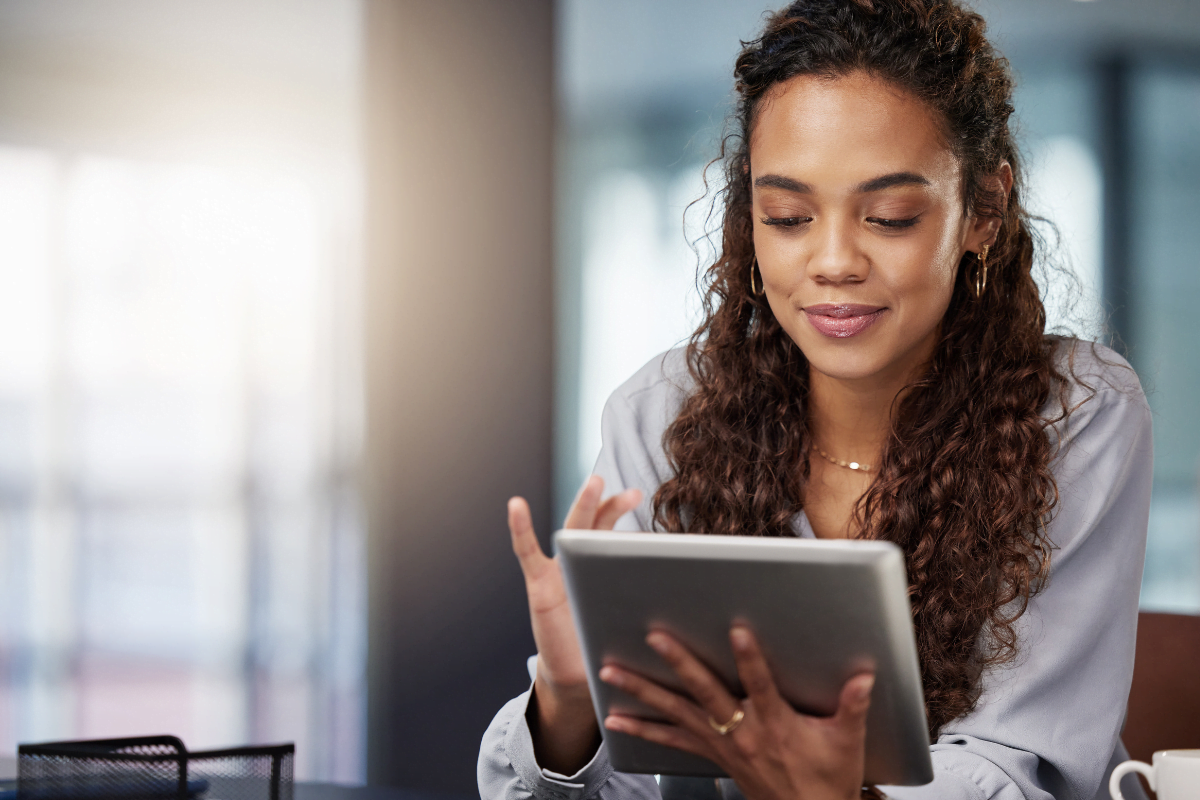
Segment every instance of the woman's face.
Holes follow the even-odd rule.
[[[904,381],[931,357],[950,300],[959,261],[967,250],[978,251],[994,232],[992,224],[964,215],[962,176],[958,160],[948,148],[934,113],[909,93],[866,73],[857,72],[835,79],[801,76],[779,85],[760,107],[750,144],[755,249],[767,301],[780,324],[802,350],[813,369],[840,380]]]

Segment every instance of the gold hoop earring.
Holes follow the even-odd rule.
[[[755,288],[755,273],[758,266],[757,257],[756,255],[753,259],[750,272],[750,286],[752,294],[756,296],[762,296],[765,292],[765,286],[762,285],[760,280],[758,288]]]
[[[979,266],[976,272],[974,283],[974,295],[976,299],[981,298],[986,288],[988,275],[987,261],[989,245],[983,245],[979,254],[978,253]]]

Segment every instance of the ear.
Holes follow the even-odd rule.
[[[978,254],[984,245],[991,247],[997,239],[1001,224],[1001,219],[997,217],[982,217],[972,213],[964,249]],[[1010,165],[1006,160],[1001,162],[996,172],[983,180],[984,189],[989,192],[1002,192],[1005,205],[1013,184],[1013,173]]]

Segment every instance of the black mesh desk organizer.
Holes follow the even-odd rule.
[[[294,744],[244,747],[212,751],[188,752],[182,741],[172,735],[132,738],[19,745],[18,752],[17,800],[293,800]]]

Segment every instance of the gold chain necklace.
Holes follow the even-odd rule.
[[[853,461],[848,462],[834,458],[828,454],[814,442],[811,447],[816,450],[818,454],[830,462],[834,464],[851,470],[870,473],[873,469],[868,465]]]

